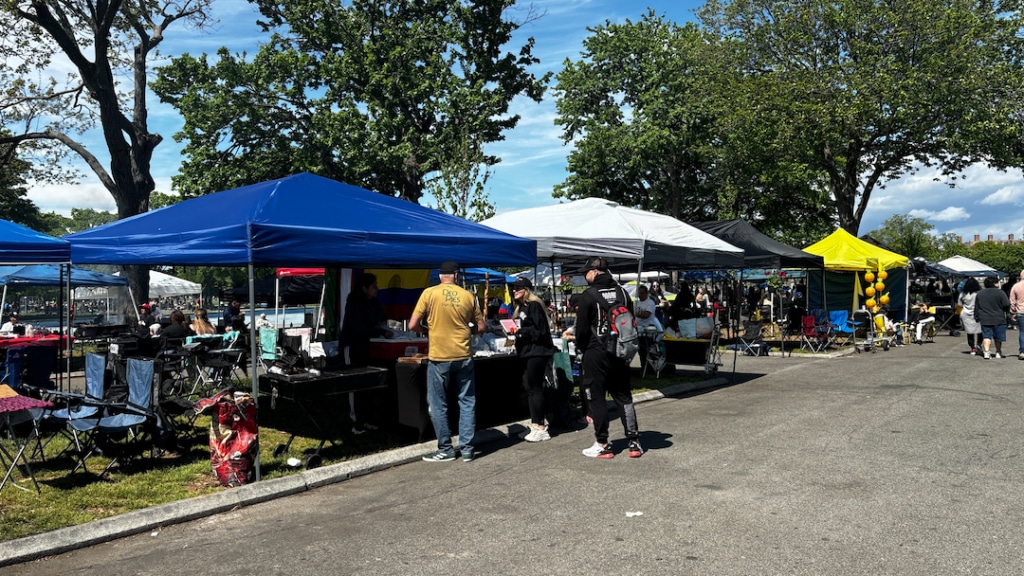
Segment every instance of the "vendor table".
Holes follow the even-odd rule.
[[[363,368],[353,368],[337,371],[326,371],[318,376],[307,374],[286,375],[270,373],[259,376],[259,390],[261,394],[268,394],[271,398],[271,408],[275,406],[277,399],[284,399],[295,403],[303,413],[303,417],[295,426],[308,419],[320,435],[320,443],[315,453],[307,458],[305,465],[309,468],[319,466],[322,460],[319,454],[327,440],[335,444],[334,439],[341,437],[337,432],[337,414],[326,414],[334,425],[328,423],[324,417],[318,418],[317,413],[323,414],[327,398],[338,395],[382,388],[386,386],[387,369],[378,367],[367,367]],[[294,431],[287,442],[275,448],[273,454],[279,456],[287,451],[295,436]]]
[[[0,348],[5,348],[19,346],[58,346],[61,342],[67,338],[66,336],[49,335],[45,336],[25,337],[22,336],[9,338],[0,337]]]
[[[370,338],[370,358],[373,360],[394,360],[400,357],[410,355],[406,353],[410,348],[414,348],[417,353],[426,353],[428,348],[428,341],[426,338],[408,339],[396,339]]]
[[[950,336],[960,336],[959,330],[960,326],[959,317],[959,306],[955,307],[951,306],[934,306],[936,319],[935,333],[948,330]]]
[[[52,407],[52,403],[19,395],[6,385],[0,385],[0,435],[5,435],[13,441],[13,454],[0,442],[0,465],[6,468],[4,477],[0,483],[0,492],[9,482],[14,486],[25,491],[29,490],[10,479],[19,465],[19,461],[24,469],[23,475],[32,482],[38,493],[40,489],[25,453],[28,446],[38,435],[31,410]],[[26,427],[28,432],[23,434],[18,432],[18,425]]]
[[[476,417],[478,429],[517,421],[529,415],[522,383],[524,366],[519,356],[501,354],[474,358],[476,390]],[[427,363],[425,359],[422,363],[398,362],[395,366],[399,423],[417,430],[421,441],[434,435],[427,405],[426,383]],[[457,400],[449,402],[449,417],[453,425],[451,430],[457,430],[458,407]]]

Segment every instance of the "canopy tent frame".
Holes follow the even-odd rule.
[[[371,267],[386,261],[391,268],[431,268],[444,259],[456,259],[464,266],[495,265],[522,265],[533,262],[536,242],[516,237],[429,208],[308,173],[296,175],[196,197],[163,208],[66,236],[76,263],[243,266],[247,267],[250,303],[256,303],[255,266]],[[249,337],[253,399],[258,409],[258,344],[255,337]],[[254,472],[260,480],[260,463],[257,455]],[[215,215],[216,220],[197,218],[196,214]]]

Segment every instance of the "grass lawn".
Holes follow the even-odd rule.
[[[0,494],[0,541],[10,540],[87,522],[157,505],[223,490],[211,469],[208,441],[210,417],[200,416],[184,437],[179,437],[177,449],[151,457],[149,452],[123,467],[114,467],[106,477],[98,477],[110,458],[95,456],[87,460],[87,471],[69,472],[75,465],[74,456],[67,452],[61,453],[69,443],[59,435],[45,446],[45,461],[33,457],[32,464],[41,492],[37,494],[29,481],[16,471],[14,477],[28,492],[8,484]],[[269,398],[260,398],[261,477],[270,479],[300,472],[304,468],[288,466],[287,459],[294,457],[302,460],[320,445],[318,434],[311,426],[293,427],[301,416],[290,402],[280,402],[271,410]],[[359,435],[346,432],[333,442],[326,442],[321,453],[324,466],[395,448],[416,443],[416,434],[412,429],[395,425]],[[634,370],[633,388],[636,392],[704,380],[703,370],[695,370],[655,379],[640,379]],[[275,457],[273,453],[276,446],[286,443],[293,429],[296,436],[287,452]],[[0,439],[9,448],[10,440]]]

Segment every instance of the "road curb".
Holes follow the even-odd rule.
[[[168,503],[78,525],[0,543],[0,567],[38,559],[197,519],[277,498],[300,493],[392,467],[417,461],[425,454],[436,448],[436,440],[425,442],[314,469],[285,477],[262,481],[197,497]],[[659,390],[653,390],[634,394],[634,403],[648,402],[669,396],[721,386],[729,382],[726,378],[718,377],[710,380],[676,385]],[[478,445],[513,438],[529,426],[529,419],[478,431],[475,440]]]

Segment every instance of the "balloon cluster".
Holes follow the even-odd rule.
[[[865,301],[865,306],[871,310],[875,309],[877,305],[887,305],[890,300],[889,294],[882,292],[886,289],[883,281],[887,278],[887,274],[883,269],[877,273],[877,283],[875,274],[869,270],[864,275],[864,279],[868,286],[864,290],[865,295],[869,298]],[[876,294],[878,297],[877,302],[875,298]]]

